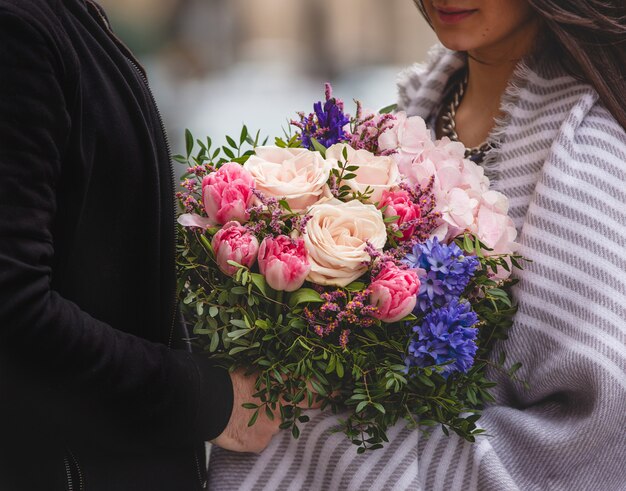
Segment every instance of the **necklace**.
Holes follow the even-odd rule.
[[[468,82],[468,75],[466,71],[464,76],[457,84],[448,101],[445,105],[440,117],[442,135],[448,137],[451,141],[460,142],[456,130],[456,124],[455,120],[457,110],[461,102],[466,90]],[[466,148],[464,157],[478,164],[483,162],[487,153],[495,147],[491,142],[486,141],[480,145],[472,148]]]

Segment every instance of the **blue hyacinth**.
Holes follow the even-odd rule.
[[[458,371],[466,373],[472,367],[477,349],[476,341],[478,329],[473,327],[478,321],[477,314],[471,310],[470,302],[460,302],[454,299],[447,306],[434,310],[425,317],[421,325],[417,325],[413,329],[415,335],[409,345],[409,354],[405,360],[408,367],[414,366],[424,367],[449,363],[443,367],[443,373],[447,374]]]
[[[421,244],[414,245],[412,252],[404,258],[404,262],[412,268],[420,269],[425,272],[419,276],[421,283],[416,310],[423,313],[427,312],[431,309],[442,307],[454,299],[458,299],[464,291],[479,265],[479,260],[473,256],[466,256],[460,248],[454,243],[447,245],[441,243],[436,237]]]

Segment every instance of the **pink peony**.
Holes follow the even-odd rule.
[[[238,269],[227,262],[230,260],[234,261],[244,266],[249,267],[253,265],[257,258],[257,254],[259,250],[259,243],[256,237],[246,228],[236,221],[230,221],[223,226],[213,237],[212,244],[218,266],[222,272],[228,275],[233,275]]]
[[[421,217],[421,210],[418,204],[412,201],[410,194],[406,190],[399,189],[394,191],[384,191],[378,207],[382,209],[386,206],[383,213],[385,217],[399,216],[396,223],[404,236],[398,240],[409,240],[413,235],[415,231],[416,225],[415,221]],[[410,224],[405,228],[401,227],[406,224]]]
[[[266,237],[261,244],[258,258],[260,271],[264,276],[268,284],[275,290],[291,292],[300,288],[304,282],[311,268],[308,258],[308,254],[303,239],[292,239],[283,235],[276,237]]]
[[[203,202],[207,215],[214,224],[224,224],[233,220],[244,223],[249,219],[248,208],[254,198],[252,190],[255,186],[253,176],[238,163],[231,162],[224,165],[217,171],[210,174],[205,177],[202,184]]]
[[[386,323],[392,323],[400,320],[412,312],[415,307],[420,286],[420,281],[416,270],[410,269],[402,269],[391,262],[387,262],[383,267],[379,274],[374,278],[370,286],[371,293],[370,298],[371,304],[378,308],[375,317]]]

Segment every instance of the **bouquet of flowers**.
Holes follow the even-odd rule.
[[[415,425],[440,425],[447,435],[450,429],[471,442],[482,430],[476,426],[482,405],[491,399],[488,389],[496,384],[486,379],[487,355],[495,340],[504,338],[515,313],[509,294],[511,268],[518,267],[520,257],[514,254],[515,227],[508,215],[507,198],[490,188],[482,168],[464,158],[464,146],[446,139],[434,141],[423,119],[389,111],[366,112],[357,101],[356,114],[350,118],[327,84],[325,100],[315,103],[313,114],[300,113],[291,123],[293,130],[269,146],[243,128],[238,140],[226,136],[228,144],[213,150],[211,139],[197,140],[187,131],[186,154],[174,158],[188,167],[178,197],[184,212],[179,218],[181,240],[178,248],[179,286],[187,321],[193,325],[194,338],[216,361],[229,368],[245,367],[257,375],[258,402],[247,402],[252,426],[262,410],[271,418],[278,417],[297,439],[300,424],[309,421],[303,409],[317,402],[343,413],[340,427],[361,452],[382,447],[387,440],[386,430],[403,417]]]

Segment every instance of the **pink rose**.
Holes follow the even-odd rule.
[[[272,146],[256,147],[255,152],[244,165],[245,169],[252,175],[256,184],[256,188],[267,196],[279,199],[285,199],[293,211],[297,212],[305,210],[320,200],[328,188],[327,184],[333,164],[330,160],[322,158],[320,153],[301,148],[281,148]]]
[[[396,223],[404,236],[398,240],[409,240],[413,235],[415,231],[416,225],[415,221],[421,217],[421,210],[418,204],[413,202],[409,193],[404,190],[399,189],[394,191],[385,191],[378,206],[382,209],[386,206],[383,212],[384,217],[399,216]],[[410,224],[405,228],[401,227],[406,224]]]
[[[249,267],[253,265],[257,258],[257,254],[259,250],[259,244],[257,238],[246,228],[236,221],[230,221],[223,226],[215,235],[212,241],[212,245],[218,266],[222,272],[228,275],[233,275],[238,269],[227,262],[230,260],[234,261],[244,266]]]
[[[253,176],[238,163],[231,162],[224,165],[217,171],[210,174],[205,177],[202,184],[203,202],[207,215],[212,222],[218,224],[224,224],[233,220],[244,223],[249,219],[248,208],[254,198],[252,190],[255,186]]]
[[[291,292],[300,288],[304,282],[311,268],[308,258],[308,254],[303,239],[292,239],[283,235],[276,237],[266,237],[261,244],[258,258],[260,271],[264,276],[268,284],[275,290]]]
[[[375,317],[386,323],[392,323],[400,320],[412,312],[415,307],[417,300],[417,296],[420,286],[420,281],[416,270],[410,269],[402,269],[391,262],[387,262],[381,271],[373,280],[370,286],[371,293],[370,298],[371,304],[378,308]]]

